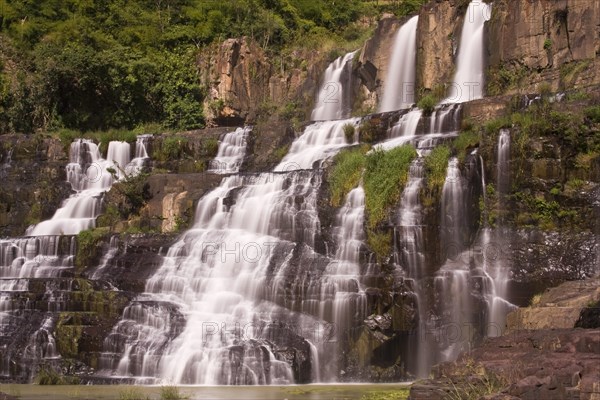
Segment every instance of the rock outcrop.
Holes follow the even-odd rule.
[[[271,57],[251,38],[244,37],[233,39],[228,39],[220,44],[213,45],[203,50],[198,58],[198,66],[201,76],[201,84],[209,90],[204,103],[204,112],[210,124],[233,126],[256,123],[258,116],[266,112],[265,107],[284,105],[291,102],[300,102],[307,120],[319,82],[320,76],[327,63],[325,56],[317,51],[299,50],[287,56],[275,59]]]
[[[548,85],[555,91],[576,87],[584,87],[600,83],[600,22],[600,3],[593,1],[563,0],[559,1],[538,0],[530,1],[521,0],[515,1],[503,0],[494,2],[492,17],[488,25],[487,47],[489,51],[488,92],[492,94],[505,93],[528,93],[539,92],[541,83]]]
[[[8,236],[13,237],[23,235],[27,227],[40,221],[51,217],[64,199],[71,193],[70,184],[66,182],[66,172],[65,167],[68,161],[68,144],[55,139],[45,138],[40,135],[16,135],[0,135],[0,178],[2,185],[0,192],[0,237]]]
[[[600,398],[600,331],[597,326],[586,329],[573,329],[591,312],[597,312],[600,295],[600,277],[585,281],[568,282],[548,291],[541,296],[538,304],[531,308],[517,310],[508,316],[508,325],[511,332],[504,336],[486,339],[482,344],[470,352],[462,355],[457,362],[441,364],[433,368],[433,378],[415,383],[411,389],[410,400],[428,400],[449,398],[522,399],[571,399],[592,400]]]

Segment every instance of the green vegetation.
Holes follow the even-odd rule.
[[[373,393],[369,393],[362,396],[361,400],[403,400],[407,399],[410,392],[409,387],[404,389],[388,390],[382,391],[384,390],[379,390]]]
[[[445,181],[448,163],[451,153],[451,149],[443,145],[435,148],[426,156],[424,161],[425,163],[427,185],[430,190],[440,190],[443,186]]]
[[[160,396],[161,400],[181,400],[186,399],[189,397],[184,395],[180,392],[178,387],[174,386],[163,386],[161,387]]]
[[[42,366],[38,372],[34,380],[35,384],[40,385],[76,385],[80,382],[79,378],[75,377],[65,376],[58,372],[50,366]]]
[[[144,394],[140,389],[134,387],[132,388],[128,388],[120,391],[119,394],[119,400],[150,400],[150,397]]]
[[[360,141],[362,142],[371,144],[376,142],[378,138],[377,127],[375,123],[370,119],[363,119],[359,127],[359,133]]]
[[[416,151],[411,145],[405,145],[388,151],[384,151],[380,149],[375,150],[366,157],[366,169],[364,175],[364,185],[366,200],[366,209],[368,220],[368,226],[373,229],[385,219],[389,212],[389,208],[393,206],[398,200],[408,177],[408,171],[410,164],[417,155]]]
[[[347,143],[354,143],[355,129],[354,125],[349,123],[343,126],[343,129],[344,133]]]
[[[581,60],[567,63],[561,65],[560,70],[560,75],[561,83],[564,88],[569,88],[574,82],[580,73],[586,70],[590,66],[591,60]]]
[[[369,146],[361,146],[361,147],[343,151],[337,154],[334,159],[334,165],[329,175],[328,179],[331,193],[330,204],[334,207],[340,207],[348,193],[358,185],[360,181],[366,161],[365,154]]]
[[[497,67],[489,68],[486,76],[488,78],[487,83],[486,94],[493,96],[501,95],[512,89],[516,89],[528,75],[529,71],[527,67],[521,64],[511,65],[502,64]]]
[[[391,253],[392,247],[392,232],[378,232],[369,228],[367,231],[367,243],[369,247],[377,257],[378,262],[384,262],[385,258]]]
[[[584,113],[585,117],[589,119],[592,123],[599,124],[600,122],[600,105],[596,105],[596,106],[589,107],[585,109]]]
[[[544,42],[543,48],[546,50],[550,50],[552,47],[552,42],[550,38],[546,38]]]
[[[77,250],[75,263],[78,270],[85,268],[93,263],[100,255],[102,250],[101,245],[108,235],[108,229],[104,228],[98,228],[82,231],[77,236]]]
[[[417,104],[418,107],[423,110],[424,115],[431,115],[434,110],[437,103],[438,102],[434,96],[430,94],[427,94],[420,99]]]
[[[188,138],[181,136],[169,136],[164,138],[161,144],[155,147],[152,156],[152,158],[158,161],[162,161],[175,160],[182,158],[184,156],[188,142]]]
[[[230,37],[248,36],[255,40],[284,72],[289,67],[307,69],[306,60],[294,55],[295,50],[320,48],[336,56],[336,49],[356,49],[372,28],[364,25],[364,17],[371,18],[389,10],[400,16],[416,11],[424,0],[411,0],[381,4],[359,0],[336,1],[318,0],[246,0],[223,2],[198,0],[124,1],[116,0],[84,0],[35,2],[23,0],[1,0],[0,8],[0,132],[19,132],[30,133],[40,130],[68,129],[81,132],[120,128],[131,129],[148,124],[181,130],[202,127],[205,121],[201,105],[206,95],[206,88],[201,87],[196,61],[199,52],[212,44]],[[211,109],[218,111],[225,104],[214,104]]]
[[[465,160],[468,151],[478,146],[480,142],[480,138],[478,133],[474,131],[469,128],[469,130],[465,130],[461,132],[457,138],[453,141],[452,146],[456,153],[457,157],[461,163]]]

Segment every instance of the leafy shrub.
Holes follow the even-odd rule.
[[[354,143],[355,129],[354,125],[349,123],[343,126],[343,129],[344,133],[347,143],[351,144]]]
[[[436,99],[432,95],[428,94],[421,98],[417,104],[418,108],[422,109],[425,116],[426,115],[431,115],[434,110],[437,103]]]

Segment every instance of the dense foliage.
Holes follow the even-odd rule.
[[[111,128],[130,128],[149,123],[157,123],[178,129],[202,127],[204,121],[201,104],[205,94],[199,83],[195,59],[199,50],[210,43],[230,37],[249,36],[274,55],[295,43],[315,43],[306,38],[316,39],[333,35],[350,40],[357,32],[352,24],[365,15],[373,15],[384,10],[376,2],[357,0],[336,1],[324,0],[155,0],[151,1],[97,0],[0,0],[0,132],[28,132],[57,128],[84,130],[105,130]],[[385,6],[401,13],[413,12],[423,0],[385,2]]]

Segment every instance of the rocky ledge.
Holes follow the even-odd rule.
[[[453,398],[484,399],[488,400],[529,399],[559,400],[563,399],[600,400],[600,277],[585,281],[569,282],[547,291],[534,299],[535,304],[527,308],[521,308],[508,315],[506,336],[486,339],[479,347],[463,355],[455,362],[440,364],[433,369],[431,379],[416,382],[411,389],[410,400],[427,400]]]

